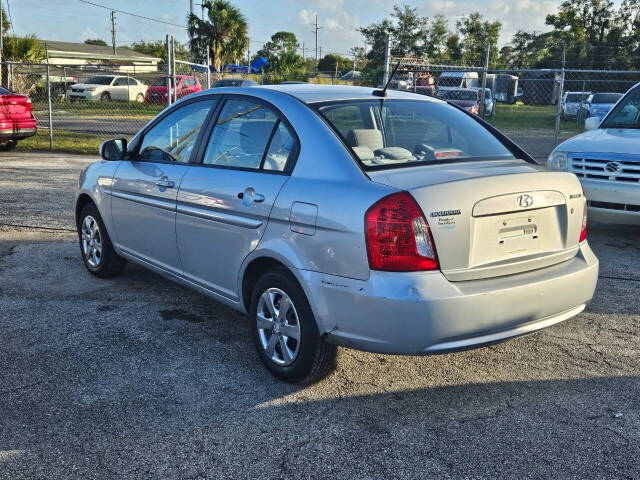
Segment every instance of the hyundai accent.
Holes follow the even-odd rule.
[[[386,92],[359,87],[300,84],[245,88],[220,88],[191,95],[163,111],[130,140],[110,140],[101,146],[102,161],[90,165],[80,175],[76,211],[80,248],[87,270],[98,277],[112,277],[122,272],[126,261],[135,262],[247,314],[257,351],[267,368],[278,378],[291,382],[309,382],[323,377],[334,365],[337,345],[380,353],[422,355],[448,352],[488,345],[538,330],[578,315],[593,297],[599,265],[586,240],[586,203],[579,181],[573,173],[548,171],[487,123],[457,107],[431,97],[396,91]]]

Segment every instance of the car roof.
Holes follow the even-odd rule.
[[[268,85],[252,87],[252,93],[258,90],[263,89],[275,90],[295,97],[306,104],[332,101],[351,100],[361,100],[378,99],[382,98],[373,95],[374,88],[343,85],[292,84],[279,84],[277,85]],[[407,99],[437,102],[441,101],[428,96],[395,90],[387,90],[387,99]]]

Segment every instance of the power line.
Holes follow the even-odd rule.
[[[186,26],[173,23],[133,13],[121,10],[116,9],[100,4],[92,2],[88,0],[77,0],[83,3],[91,5],[109,10],[139,18],[160,23],[169,25],[187,30]]]

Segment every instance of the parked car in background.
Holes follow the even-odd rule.
[[[492,95],[491,89],[487,88],[485,88],[485,115],[490,117],[493,113],[494,103],[494,99]],[[482,89],[481,87],[476,87],[472,89],[474,89],[478,91],[480,95],[480,93]]]
[[[585,126],[588,131],[565,141],[556,147],[549,157],[548,166],[553,169],[572,172],[580,179],[588,200],[590,219],[603,222],[640,225],[640,83],[627,92],[601,122],[597,115],[586,119]]]
[[[461,107],[474,114],[478,114],[480,105],[480,94],[479,89],[471,88],[467,89],[454,89],[438,90],[438,96],[449,101],[450,102]]]
[[[581,119],[585,119],[591,117],[595,117],[601,120],[605,116],[623,95],[619,93],[591,93],[581,105],[579,113]]]
[[[148,86],[133,77],[127,76],[105,75],[97,75],[90,78],[84,82],[73,85],[67,90],[67,96],[71,101],[78,100],[94,100],[109,101],[113,100],[126,101],[144,102]]]
[[[581,106],[591,94],[591,92],[569,91],[564,93],[561,103],[561,115],[563,120],[576,119],[578,116]]]
[[[191,94],[201,91],[202,87],[199,80],[196,76],[188,75],[176,75],[177,88],[174,88],[172,76],[164,76],[156,78],[149,87],[144,101],[149,104],[167,104],[167,89],[166,85],[168,79],[171,86],[172,101],[175,101]]]
[[[229,87],[244,87],[257,86],[258,83],[250,79],[241,78],[240,76],[235,78],[228,78],[219,80],[213,84],[212,88]]]
[[[356,80],[360,78],[361,78],[361,72],[356,70],[351,70],[345,74],[340,77],[340,79],[345,80]]]
[[[32,104],[31,100],[28,96],[15,93],[5,88],[0,87],[0,151],[9,151],[16,147],[18,141],[31,136],[35,135],[37,131],[36,120],[32,113]]]
[[[577,177],[566,172],[549,172],[505,137],[459,109],[433,97],[389,90],[383,100],[370,88],[346,86],[274,85],[266,87],[210,89],[176,102],[147,124],[128,144],[123,138],[102,144],[102,160],[81,171],[75,212],[81,258],[89,272],[101,278],[120,274],[128,259],[249,315],[250,332],[261,361],[278,378],[291,382],[313,382],[328,373],[334,365],[337,345],[388,354],[435,354],[484,346],[549,327],[581,313],[592,297],[598,277],[598,261],[586,241],[585,203]]]
[[[448,90],[464,88],[478,87],[479,85],[477,72],[453,71],[443,71],[437,79],[437,88],[438,92]]]

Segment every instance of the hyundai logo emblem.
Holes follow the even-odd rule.
[[[527,208],[531,206],[532,205],[534,201],[532,196],[525,194],[518,196],[517,201],[518,205],[523,208]]]
[[[604,167],[605,172],[612,173],[617,173],[621,172],[622,168],[622,164],[615,162],[608,162]]]

